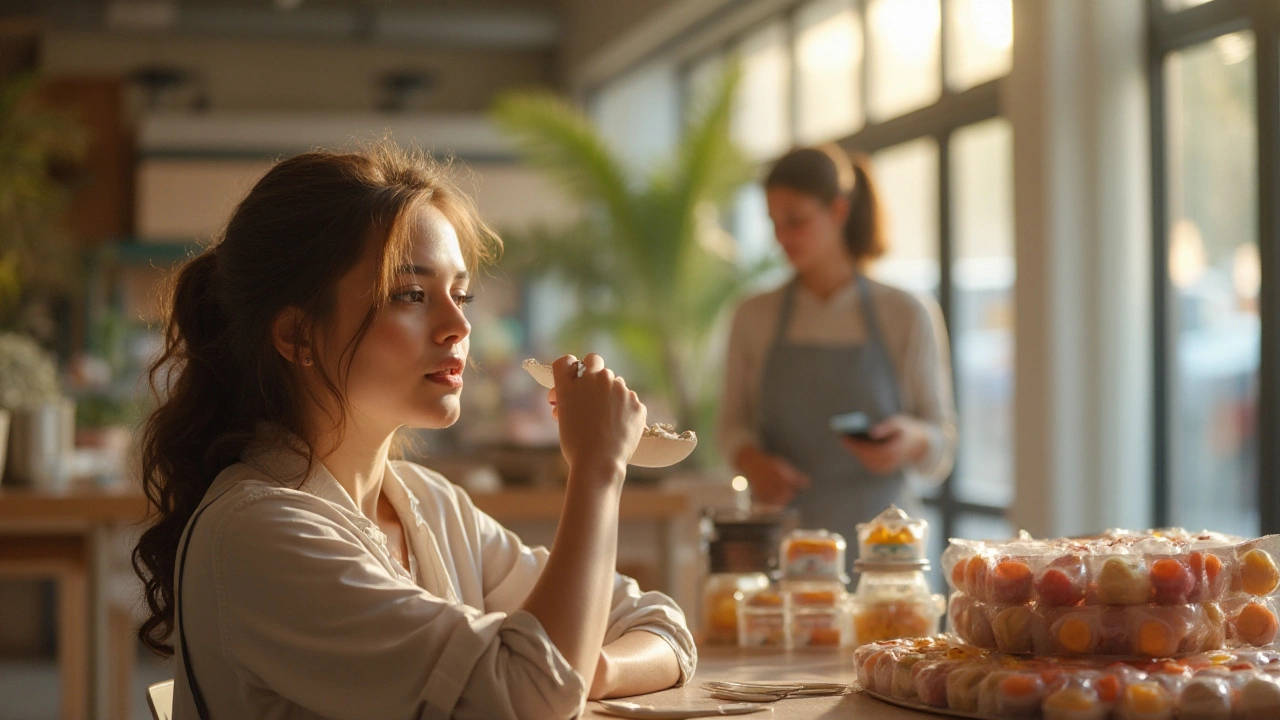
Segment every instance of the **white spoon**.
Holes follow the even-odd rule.
[[[646,430],[628,463],[640,467],[655,468],[666,467],[679,462],[689,456],[697,444],[697,435],[690,430],[677,436],[655,423]],[[550,389],[554,388],[554,379],[552,366],[528,358],[521,365],[541,386]]]

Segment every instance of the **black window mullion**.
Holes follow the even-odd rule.
[[[1152,265],[1153,377],[1154,391],[1152,395],[1152,513],[1156,527],[1171,525],[1170,478],[1170,407],[1169,356],[1171,349],[1168,315],[1169,278],[1166,269],[1168,265],[1167,235],[1168,231],[1167,132],[1167,113],[1164,68],[1167,52],[1158,37],[1160,28],[1155,20],[1165,13],[1161,0],[1148,0],[1148,12],[1152,20],[1149,26],[1148,83],[1151,124],[1150,136],[1152,199]]]
[[[1259,292],[1260,338],[1257,458],[1257,473],[1260,531],[1264,534],[1280,532],[1280,371],[1280,302],[1280,211],[1275,200],[1280,194],[1280,12],[1274,2],[1254,0],[1251,7],[1256,40],[1255,53],[1256,62],[1258,167],[1258,245],[1261,269],[1261,284]]]

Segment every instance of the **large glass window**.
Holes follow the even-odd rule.
[[[667,64],[647,67],[632,73],[609,85],[596,95],[592,104],[592,115],[604,139],[628,167],[640,172],[650,170],[653,161],[667,156],[678,140],[679,120],[679,84],[674,68]]]
[[[1258,299],[1260,272],[1257,238],[1257,139],[1253,35],[1238,31],[1170,54],[1166,60],[1168,196],[1167,250],[1169,291],[1170,373],[1168,390],[1171,394],[1170,457],[1171,513],[1177,523],[1226,531],[1258,531],[1256,418],[1260,329]]]
[[[774,22],[745,37],[738,49],[742,75],[737,102],[734,109],[732,126],[733,138],[754,158],[767,161],[781,154],[790,144],[791,135],[789,103],[790,93],[790,58],[788,54],[786,26],[780,22]]]
[[[939,0],[871,0],[867,5],[870,81],[869,112],[878,120],[888,119],[933,103],[941,92],[940,54],[940,31],[941,17]]]
[[[1007,505],[1013,500],[1012,414],[1013,344],[1015,269],[1012,200],[1012,130],[1007,120],[998,117],[959,129],[950,138],[951,205],[953,213],[954,253],[952,261],[952,302],[953,360],[961,434],[954,488],[961,501]]]
[[[795,18],[797,127],[796,135],[799,142],[809,144],[831,140],[851,134],[862,125],[861,80],[863,53],[861,20],[852,0],[816,0],[800,6]]]
[[[1280,3],[1224,0],[1149,0],[1152,42],[1151,113],[1153,123],[1155,306],[1155,513],[1157,522],[1249,535],[1280,532],[1280,323],[1280,295],[1275,286],[1280,256],[1280,64]]]
[[[1012,0],[947,0],[947,85],[954,90],[962,90],[1007,74],[1011,66],[1012,56]]]
[[[877,180],[886,217],[889,251],[872,266],[871,275],[886,283],[918,292],[937,295],[939,281],[938,148],[936,141],[930,137],[923,137],[877,152],[872,156],[874,176]]]

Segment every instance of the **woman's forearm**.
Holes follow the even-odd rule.
[[[680,680],[680,669],[675,653],[670,644],[660,636],[640,629],[626,633],[601,649],[599,669],[589,695],[590,699],[630,696],[653,692],[669,688]]]
[[[618,510],[624,466],[596,472],[619,473],[616,482],[602,482],[595,478],[585,481],[572,469],[569,476],[564,508],[547,563],[523,607],[540,621],[549,637],[572,667],[580,674],[588,688],[592,686],[608,621],[617,556]]]

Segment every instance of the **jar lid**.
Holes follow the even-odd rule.
[[[871,566],[889,565],[904,569],[910,569],[922,563],[927,567],[926,544],[928,524],[925,520],[910,517],[895,505],[891,505],[869,522],[857,524],[859,555],[855,570],[876,569]]]

